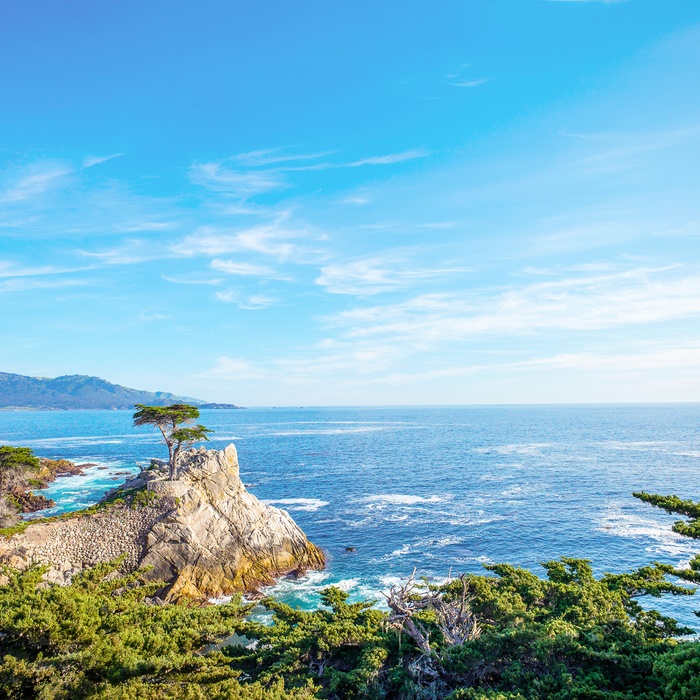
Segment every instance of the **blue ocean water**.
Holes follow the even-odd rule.
[[[215,431],[209,445],[218,449],[234,441],[238,450],[243,480],[258,498],[288,510],[313,542],[325,549],[330,563],[326,572],[313,572],[300,581],[281,581],[271,592],[293,604],[313,606],[321,589],[333,583],[349,591],[353,598],[380,598],[380,592],[413,572],[437,579],[462,571],[481,572],[483,563],[508,561],[538,571],[540,562],[564,555],[591,559],[597,573],[624,571],[656,560],[681,566],[700,550],[700,543],[676,535],[670,528],[676,518],[633,499],[631,491],[644,490],[700,500],[700,405],[534,406],[362,408],[290,408],[202,411],[202,422]],[[53,512],[63,512],[87,506],[150,458],[165,456],[156,433],[132,427],[130,411],[0,412],[0,444],[29,445],[39,455],[97,464],[84,476],[60,478],[43,493],[59,503]],[[651,605],[699,630],[700,597],[651,600]]]

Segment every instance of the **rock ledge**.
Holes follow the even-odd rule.
[[[273,583],[275,578],[293,572],[323,568],[326,562],[322,551],[310,542],[286,511],[264,504],[246,490],[240,479],[237,453],[233,444],[222,450],[192,450],[183,456],[178,481],[167,481],[162,467],[156,462],[107,498],[144,489],[149,497],[141,499],[141,505],[113,503],[98,513],[31,525],[22,533],[0,542],[0,562],[20,568],[36,563],[48,564],[47,580],[67,584],[75,573],[124,553],[123,571],[132,571],[139,567],[150,566],[147,579],[164,581],[167,585],[162,595],[168,600],[183,598],[205,599],[248,590]]]

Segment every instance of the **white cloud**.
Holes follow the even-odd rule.
[[[425,268],[411,267],[398,261],[396,256],[386,255],[360,259],[341,264],[328,265],[321,268],[321,274],[316,280],[317,284],[325,287],[330,293],[366,296],[408,287],[420,281],[440,280],[449,275],[466,272],[467,268]]]
[[[646,351],[631,353],[569,353],[517,363],[511,366],[524,369],[531,368],[558,369],[599,370],[618,372],[635,372],[645,370],[689,368],[700,368],[700,342],[689,343],[685,342],[677,346],[662,346]]]
[[[113,248],[99,251],[89,251],[83,250],[77,251],[81,255],[96,260],[105,265],[132,265],[172,257],[172,252],[163,245],[140,239],[129,239],[124,243]]]
[[[239,303],[240,308],[248,310],[253,310],[266,308],[276,303],[278,300],[277,298],[262,294],[253,295]]]
[[[210,264],[210,267],[217,271],[232,275],[274,277],[275,273],[270,267],[243,262],[239,262],[217,259],[213,259]]]
[[[15,278],[0,280],[0,293],[6,293],[28,291],[36,289],[49,289],[80,286],[89,285],[88,281],[80,279],[51,279],[51,280],[24,277],[20,278]]]
[[[321,237],[303,228],[288,227],[279,221],[272,224],[264,224],[242,229],[231,229],[209,226],[203,226],[172,247],[173,252],[184,256],[205,255],[219,255],[231,253],[248,252],[274,258],[280,262],[291,261],[301,263],[316,261],[321,257],[321,252],[307,245],[300,245],[299,241],[313,239],[317,240]],[[286,217],[280,217],[281,221]]]
[[[223,279],[219,277],[215,277],[203,276],[199,274],[195,274],[175,276],[163,274],[162,273],[161,278],[166,281],[176,284],[191,285],[210,285],[214,286],[223,282]]]
[[[252,167],[283,163],[311,160],[316,160],[333,154],[337,151],[326,151],[314,153],[310,153],[296,154],[287,152],[286,148],[282,147],[262,149],[236,155],[230,159]]]
[[[389,336],[398,340],[411,339],[422,344],[461,340],[471,336],[494,335],[507,336],[529,334],[551,330],[578,331],[603,329],[634,324],[647,324],[700,315],[700,276],[696,273],[683,276],[669,274],[669,270],[640,268],[614,274],[579,277],[540,282],[525,287],[488,294],[425,294],[398,304],[360,308],[340,313],[328,320],[344,329],[349,337],[364,338]]]
[[[123,153],[117,153],[112,155],[104,156],[88,156],[84,158],[82,165],[83,168],[89,168],[94,166],[124,155]]]
[[[304,381],[326,382],[330,376],[334,382],[339,382],[342,376],[353,382],[356,375],[370,375],[388,371],[402,351],[391,344],[353,342],[349,343],[327,340],[308,350],[307,356],[298,358],[280,358],[275,361],[275,366],[282,380],[297,383]]]
[[[367,165],[389,165],[411,160],[425,157],[429,155],[429,151],[422,148],[416,148],[396,153],[379,156],[368,157],[364,158],[344,164],[338,165],[332,167],[357,167]]]
[[[226,168],[221,163],[211,162],[191,165],[190,176],[193,182],[213,191],[244,199],[259,194],[283,188],[288,186],[284,175],[278,170],[234,170]]]
[[[371,200],[366,196],[355,195],[351,195],[338,200],[338,204],[345,204],[356,205],[360,206],[368,204]]]
[[[0,203],[19,202],[36,198],[57,185],[73,172],[73,168],[63,162],[39,162],[13,170],[6,174],[4,179],[8,181],[7,185],[0,190]]]
[[[62,268],[53,266],[33,267],[20,267],[10,262],[4,261],[0,261],[0,278],[34,277],[36,276],[55,275],[82,271],[91,268],[79,267]]]
[[[155,232],[171,230],[177,226],[177,224],[170,222],[153,221],[146,220],[142,221],[131,221],[113,225],[115,231],[127,233],[146,232]]]
[[[462,80],[456,80],[450,84],[456,87],[468,88],[477,87],[485,84],[493,80],[489,77],[483,77],[469,80],[466,79]]]
[[[217,359],[215,366],[211,370],[199,376],[227,380],[236,380],[258,378],[264,376],[260,371],[252,366],[247,360],[239,358],[233,358],[226,356],[222,356]]]
[[[215,255],[245,251],[252,251],[275,256],[284,256],[289,254],[292,248],[291,244],[286,242],[280,243],[276,232],[271,227],[259,226],[239,232],[231,232],[213,227],[202,227],[173,247],[176,252],[186,255],[194,255],[198,254]]]

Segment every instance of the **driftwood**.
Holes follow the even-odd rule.
[[[462,585],[461,598],[457,601],[447,601],[443,591],[430,590],[415,581],[415,569],[405,585],[393,586],[384,595],[390,608],[389,625],[398,630],[400,635],[404,630],[416,644],[424,656],[429,657],[433,654],[428,629],[412,617],[421,610],[432,610],[435,614],[437,626],[441,633],[446,646],[456,646],[479,637],[481,631],[478,619],[474,612],[470,609],[466,575],[459,576]]]

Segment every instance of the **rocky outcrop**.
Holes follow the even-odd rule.
[[[107,496],[105,507],[96,513],[43,523],[32,524],[22,533],[0,543],[0,560],[19,568],[39,561],[49,566],[47,579],[67,584],[76,572],[123,554],[122,570],[132,571],[139,567],[151,567],[145,577],[167,583],[163,594],[169,601],[184,597],[200,599],[251,590],[273,582],[275,577],[302,570],[324,568],[324,554],[309,541],[287,512],[262,503],[246,490],[240,479],[237,455],[233,444],[222,451],[192,450],[183,456],[177,481],[168,481],[164,466],[155,462],[137,477]]]

